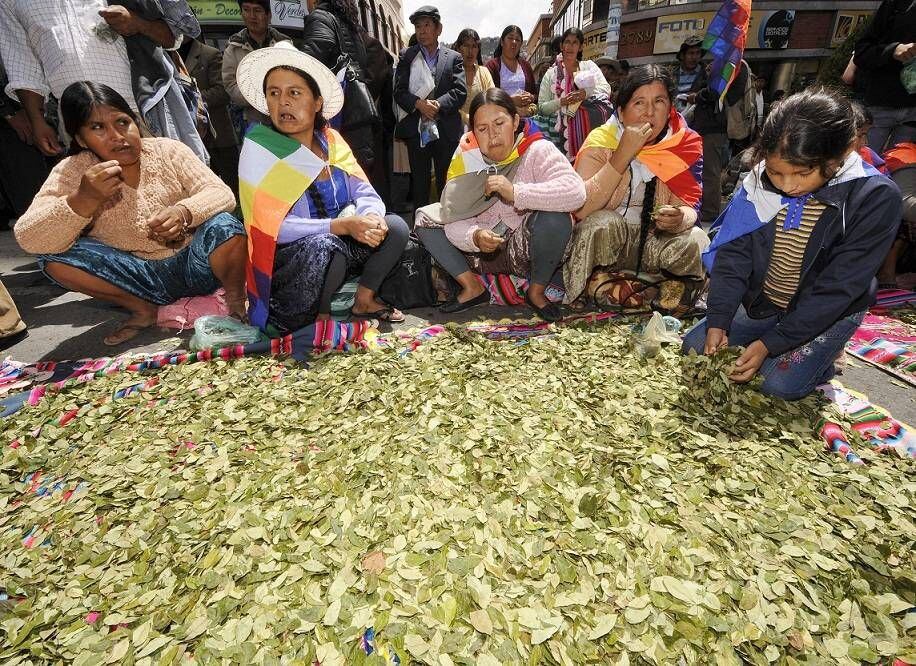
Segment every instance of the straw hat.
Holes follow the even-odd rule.
[[[264,92],[264,81],[269,71],[280,66],[288,66],[301,70],[313,78],[317,84],[323,101],[322,115],[327,119],[332,118],[340,112],[344,102],[343,91],[334,73],[315,58],[300,51],[290,41],[283,41],[272,46],[254,50],[242,59],[237,70],[237,84],[241,93],[253,108],[266,115],[269,113]]]

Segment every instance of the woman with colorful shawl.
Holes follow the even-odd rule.
[[[764,123],[757,148],[757,163],[714,225],[718,230],[703,260],[711,274],[706,318],[685,335],[683,351],[712,355],[731,345],[745,348],[729,375],[731,380],[740,384],[762,375],[761,392],[788,400],[802,398],[833,377],[835,361],[875,300],[876,274],[895,237],[902,206],[899,190],[891,180],[863,161],[855,149],[855,125],[849,122],[852,112],[848,99],[836,93],[810,89],[787,98],[773,108]]]
[[[576,162],[576,171],[586,183],[587,201],[575,215],[582,221],[577,224],[571,245],[571,255],[564,268],[567,303],[572,303],[582,295],[595,268],[602,267],[677,279],[685,287],[678,300],[683,308],[692,306],[705,276],[700,256],[708,243],[708,236],[696,225],[698,207],[702,197],[702,140],[673,108],[674,86],[669,74],[658,66],[651,65],[633,69],[618,93],[618,109],[607,123],[590,134]]]
[[[400,259],[410,233],[404,220],[386,213],[385,207],[342,137],[327,124],[341,110],[344,95],[332,71],[286,42],[250,53],[240,63],[237,78],[241,92],[256,110],[269,115],[273,128],[257,125],[246,136],[240,160],[240,196],[249,240],[248,285],[250,322],[266,330],[295,331],[319,319],[329,319],[332,296],[349,276],[361,275],[352,311],[354,317],[379,319],[392,322],[403,321],[404,315],[375,297],[385,277]]]
[[[418,236],[433,256],[459,283],[462,290],[441,308],[445,313],[456,313],[489,302],[489,294],[474,273],[510,274],[529,279],[526,301],[539,316],[554,322],[562,317],[559,306],[545,298],[546,286],[561,278],[558,269],[564,258],[572,227],[571,211],[578,209],[585,200],[585,187],[566,159],[530,120],[521,118],[510,95],[501,89],[494,88],[476,96],[471,105],[469,115],[472,131],[463,136],[450,166],[441,202],[418,210],[416,223]]]
[[[607,118],[610,111],[611,88],[599,67],[593,61],[581,59],[585,36],[579,28],[570,27],[561,35],[560,52],[556,57],[554,65],[548,68],[541,81],[538,99],[538,121],[546,125],[546,130],[554,137],[558,147],[573,161],[591,129],[603,123]],[[589,98],[602,101],[592,105],[582,105]]]

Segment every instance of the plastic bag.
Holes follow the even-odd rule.
[[[651,319],[640,329],[635,326],[630,340],[632,347],[642,357],[651,358],[657,355],[661,350],[662,343],[681,344],[681,339],[678,333],[682,325],[678,319],[667,316],[663,317],[660,312],[653,312]]]
[[[435,121],[423,118],[420,122],[419,126],[420,138],[420,147],[424,147],[440,138],[438,127]]]
[[[916,60],[911,60],[901,71],[900,76],[901,82],[903,86],[909,94],[916,93]]]
[[[196,319],[194,326],[195,332],[190,342],[191,351],[198,351],[206,349],[217,349],[230,346],[241,345],[257,342],[262,335],[258,328],[244,324],[232,317],[217,315],[207,315]]]

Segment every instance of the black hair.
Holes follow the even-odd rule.
[[[470,105],[468,114],[469,122],[469,126],[473,128],[475,115],[478,110],[485,105],[490,104],[498,106],[502,108],[512,117],[519,115],[512,97],[503,89],[494,87],[483,92],[478,93],[473,99]],[[519,131],[524,120],[520,118],[518,126],[515,129],[515,134]]]
[[[561,51],[561,47],[562,37],[558,35],[551,40],[550,48],[552,57],[558,55]]]
[[[840,93],[823,88],[813,88],[792,95],[775,104],[764,122],[755,151],[755,161],[759,162],[770,155],[777,155],[790,164],[807,168],[819,168],[821,176],[830,177],[829,167],[844,158],[856,137],[856,125],[849,121],[854,118],[854,110],[848,99]]]
[[[625,73],[629,73],[631,67],[629,62],[625,59],[622,59],[618,61],[620,64],[622,68]]]
[[[857,133],[862,131],[863,128],[874,123],[873,113],[863,104],[856,100],[851,100],[850,103],[852,110],[852,119]]]
[[[523,33],[520,27],[516,25],[510,25],[505,27],[493,53],[493,58],[500,59],[502,54],[502,41],[510,34],[514,32],[518,33],[520,41],[524,41]],[[521,49],[520,47],[519,59],[521,55]]]
[[[407,43],[407,47],[409,48],[418,44],[418,40],[416,34],[417,33],[412,33],[409,38]]]
[[[616,98],[616,109],[622,109],[630,102],[634,94],[641,87],[656,82],[662,83],[668,93],[669,101],[674,102],[676,87],[669,71],[665,68],[653,64],[638,66],[632,69],[621,85]]]
[[[109,106],[129,116],[134,123],[138,126],[141,136],[147,137],[151,136],[145,124],[137,115],[121,94],[106,85],[88,81],[79,81],[71,84],[63,91],[60,101],[60,110],[66,133],[73,138],[70,149],[70,153],[75,154],[83,150],[76,140],[76,136],[89,120],[94,110],[101,106]]]
[[[576,37],[580,43],[580,47],[576,58],[581,61],[584,46],[585,44],[585,39],[583,31],[577,27],[569,27],[562,34],[559,41],[560,47],[558,50],[559,53],[562,49],[562,42],[566,40],[567,37],[572,36]]]
[[[301,69],[287,65],[280,65],[270,69],[265,75],[263,85],[262,83],[263,91],[266,97],[267,81],[269,76],[273,71],[280,70],[288,71],[296,74],[303,79],[315,99],[322,97],[320,88],[313,77]],[[321,112],[316,112],[313,126],[315,130],[322,130],[327,126],[328,122],[324,117]]]
[[[260,6],[267,14],[271,14],[271,8],[269,0],[238,0],[238,4],[241,11],[243,4],[252,4]]]
[[[333,14],[339,18],[341,18],[353,28],[356,32],[361,32],[363,29],[360,23],[359,15],[356,4],[353,0],[323,0],[323,9],[329,10]]]
[[[482,57],[480,51],[480,37],[476,30],[469,28],[464,28],[458,35],[452,47],[453,50],[458,51],[463,42],[469,40],[473,40],[476,44],[478,48],[477,62],[478,66],[483,64]]]
[[[677,56],[677,60],[680,62],[685,52],[691,48],[699,48],[701,53],[701,59],[707,52],[702,48],[703,40],[695,36],[693,37],[688,37],[680,46]]]

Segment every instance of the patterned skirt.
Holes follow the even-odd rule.
[[[308,236],[293,242],[276,246],[268,322],[282,331],[294,331],[313,323],[316,319],[328,269],[334,254],[339,253],[346,257],[348,277],[358,275],[371,255],[372,249],[355,241],[349,237],[340,237],[333,234],[318,234]]]
[[[629,222],[615,211],[602,210],[592,214],[575,226],[570,244],[570,256],[564,267],[564,282],[566,289],[566,303],[573,303],[583,292],[595,267],[608,267],[621,271],[635,271],[639,260],[640,225]],[[690,231],[675,235],[657,231],[649,234],[644,247],[640,272],[659,277],[663,275],[696,279],[703,278],[704,272],[701,257],[709,242],[705,232],[696,227]]]

